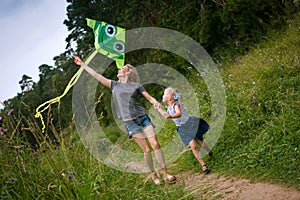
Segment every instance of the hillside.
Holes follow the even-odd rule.
[[[228,113],[224,131],[222,143],[217,148],[223,157],[231,156],[225,162],[228,168],[233,168],[233,170],[226,170],[226,173],[262,180],[267,180],[296,186],[299,190],[300,183],[298,167],[300,163],[299,155],[300,133],[300,127],[298,122],[300,110],[299,98],[300,84],[300,31],[299,14],[296,19],[288,22],[287,28],[279,32],[274,32],[267,35],[265,40],[250,50],[250,52],[246,55],[239,58],[241,59],[222,68],[222,76],[227,87],[228,105],[227,109]],[[220,165],[224,165],[224,159],[222,163],[218,162],[213,164]]]
[[[0,147],[0,191],[1,199],[273,199],[300,199],[300,133],[299,124],[300,102],[300,14],[295,19],[288,21],[286,28],[280,31],[271,31],[263,41],[252,47],[246,47],[249,51],[245,54],[241,54],[239,49],[246,48],[242,43],[236,46],[238,54],[233,58],[224,54],[224,58],[227,62],[220,64],[219,68],[225,85],[227,98],[227,114],[224,129],[216,145],[213,149],[214,155],[209,158],[204,158],[211,170],[210,174],[206,175],[200,174],[201,168],[190,151],[185,152],[176,162],[169,166],[170,171],[178,176],[178,183],[170,185],[155,185],[143,174],[126,173],[111,168],[103,164],[94,158],[84,146],[74,126],[61,130],[52,124],[53,117],[50,110],[47,114],[49,126],[54,135],[52,141],[47,134],[43,135],[38,130],[36,123],[30,121],[29,117],[14,113],[7,116],[7,132],[1,132]],[[37,146],[31,146],[28,132],[38,142]],[[116,141],[125,146],[132,142],[124,139]],[[112,128],[106,134],[118,134]],[[21,125],[21,120],[27,121],[26,126]]]
[[[300,173],[299,169],[300,161],[299,153],[300,135],[299,117],[300,109],[300,48],[300,24],[299,16],[295,20],[289,21],[287,28],[279,32],[272,32],[260,43],[243,56],[235,55],[240,59],[232,59],[235,61],[225,63],[220,69],[226,86],[228,101],[227,114],[224,131],[214,151],[214,158],[207,158],[210,167],[212,165],[213,173],[206,175],[197,172],[200,168],[184,171],[179,174],[182,182],[188,192],[185,196],[191,195],[201,199],[270,199],[274,200],[289,199],[295,200],[300,198]],[[243,48],[242,43],[236,48]],[[190,154],[187,159],[193,159]]]

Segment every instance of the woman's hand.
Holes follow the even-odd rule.
[[[171,114],[170,116],[166,111],[163,110],[161,104],[157,102],[157,103],[152,104],[154,105],[154,109],[155,109],[166,119],[171,118]]]
[[[156,110],[161,107],[161,104],[157,102],[153,104],[155,110],[156,108]]]
[[[83,62],[80,58],[79,56],[75,56],[74,59],[75,64],[79,65],[80,66]]]

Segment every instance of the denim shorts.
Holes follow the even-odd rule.
[[[148,126],[154,124],[151,121],[150,117],[148,115],[144,115],[135,119],[126,121],[123,122],[129,138],[131,139],[133,134],[138,133],[142,133],[143,129],[144,129]]]

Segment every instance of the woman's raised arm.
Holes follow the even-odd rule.
[[[112,80],[108,79],[95,71],[87,65],[81,60],[79,56],[75,56],[74,60],[75,64],[79,65],[85,69],[85,71],[86,71],[100,82],[100,83],[109,88],[111,88],[111,81]]]

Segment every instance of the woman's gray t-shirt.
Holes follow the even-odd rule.
[[[138,99],[138,96],[144,91],[146,91],[144,87],[139,83],[132,82],[130,83],[123,83],[112,80],[111,83],[111,88],[116,108],[116,110],[118,118],[119,118],[123,120],[135,118],[146,114],[145,108],[142,106]]]

